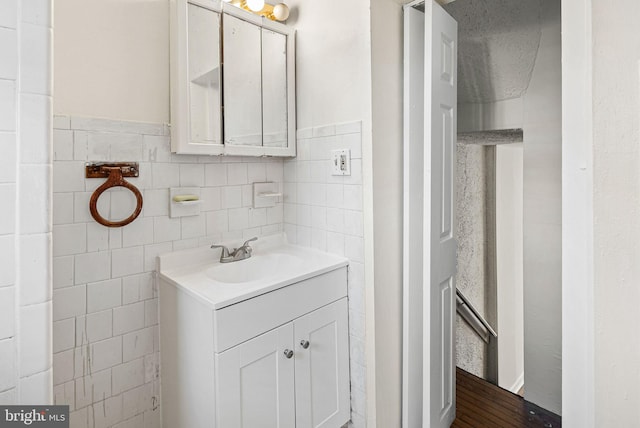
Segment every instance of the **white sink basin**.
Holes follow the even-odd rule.
[[[227,263],[219,263],[205,270],[205,275],[215,281],[222,283],[236,284],[257,281],[262,281],[271,280],[279,276],[283,276],[288,272],[292,273],[297,271],[303,263],[303,259],[292,254],[280,253],[268,253],[254,255],[250,258],[244,260]]]
[[[195,296],[215,309],[219,309],[300,281],[347,266],[348,262],[346,258],[295,245],[287,244],[285,235],[275,235],[268,237],[262,237],[254,243],[252,256],[244,260],[227,263],[219,263],[219,251],[210,250],[209,246],[197,249],[177,251],[159,256],[159,272],[162,278],[182,290]]]

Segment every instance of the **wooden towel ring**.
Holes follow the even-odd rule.
[[[133,185],[125,180],[123,177],[122,167],[118,166],[101,166],[100,170],[109,172],[107,180],[95,190],[90,199],[90,211],[93,218],[99,223],[108,227],[122,227],[134,221],[139,215],[142,209],[143,203],[143,198],[139,190]],[[97,206],[97,202],[101,194],[106,190],[113,187],[125,187],[135,194],[137,203],[135,210],[129,217],[119,221],[111,221],[104,218],[98,213]]]

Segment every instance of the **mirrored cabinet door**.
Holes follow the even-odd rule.
[[[262,68],[263,90],[262,100],[263,120],[263,146],[268,147],[277,147],[282,148],[287,147],[288,142],[287,137],[288,126],[287,91],[287,36],[262,27]]]
[[[278,156],[295,156],[295,31],[288,26],[249,14],[236,8],[227,8],[223,6],[223,26],[224,124],[225,154],[235,155]]]
[[[200,144],[221,144],[221,106],[220,53],[220,14],[208,9],[192,4],[188,4],[188,60],[190,123],[190,138],[193,143]]]
[[[288,26],[248,12],[221,0],[170,0],[171,16],[170,58],[171,70],[171,150],[179,154],[260,156],[295,156],[295,30]]]
[[[227,14],[223,17],[224,63],[224,136],[226,145],[262,146],[262,101],[261,28],[251,23]]]
[[[221,7],[220,0],[170,0],[171,14],[170,60],[171,90],[171,147],[173,152],[181,154],[197,154],[210,155],[223,154],[224,150],[223,140],[221,51]]]

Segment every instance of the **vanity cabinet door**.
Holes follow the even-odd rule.
[[[295,428],[295,397],[293,345],[293,324],[289,323],[252,339],[216,355],[217,386],[216,390],[217,402],[217,427],[258,428]],[[285,355],[285,350],[290,350],[291,354]]]
[[[348,331],[348,313],[347,298],[342,299],[294,320],[296,406],[296,428],[320,427],[333,428],[341,426],[350,419],[349,356]]]

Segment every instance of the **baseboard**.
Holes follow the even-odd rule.
[[[514,383],[508,390],[516,395],[524,385],[524,372],[522,372],[518,377]]]

